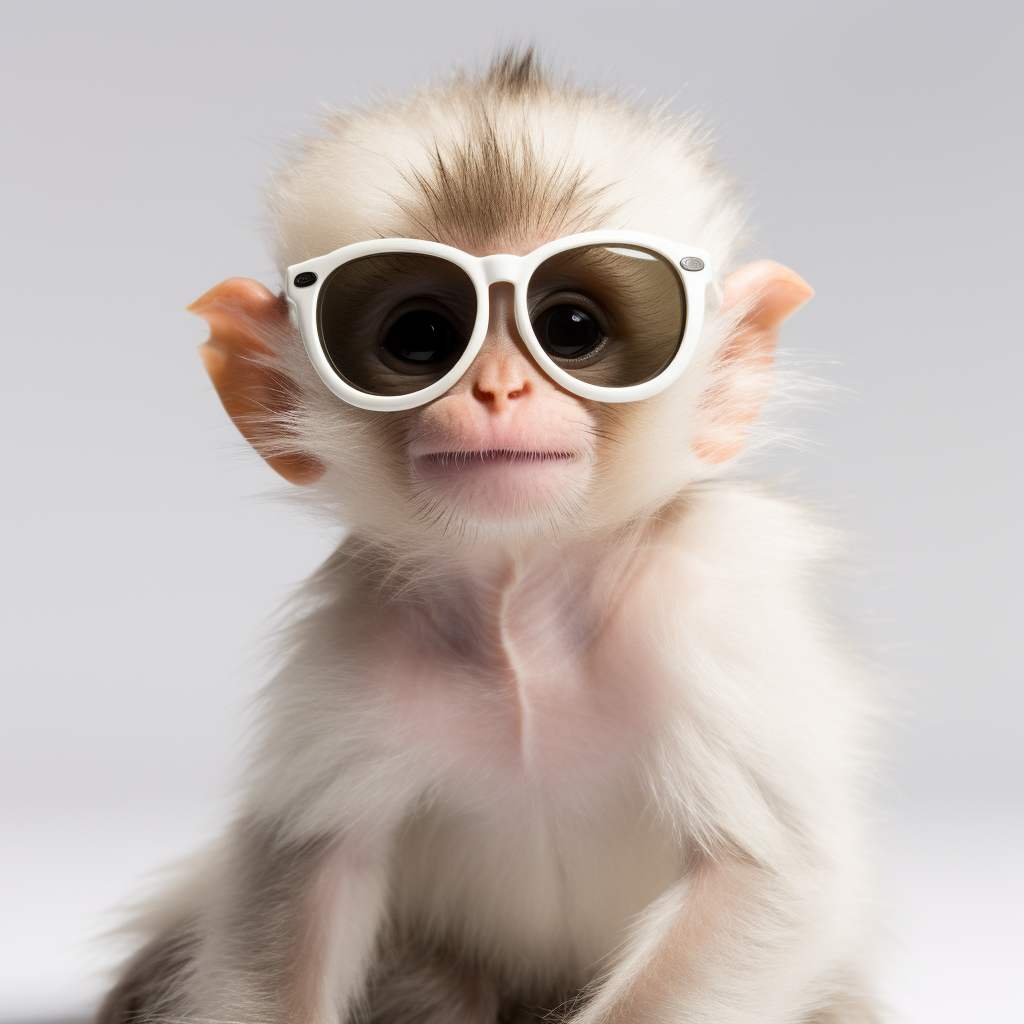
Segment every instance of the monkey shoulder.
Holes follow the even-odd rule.
[[[717,483],[690,490],[664,512],[625,591],[608,645],[630,644],[649,665],[649,674],[664,695],[665,706],[682,707],[675,699],[682,690],[692,709],[703,702],[709,709],[719,697],[722,736],[740,736],[742,731],[727,719],[740,706],[753,734],[789,720],[804,725],[816,714],[824,724],[845,713],[849,703],[842,696],[864,692],[864,673],[829,606],[827,587],[842,537],[808,505],[755,484]]]
[[[731,615],[735,627],[735,615],[744,610],[763,612],[768,608],[806,609],[808,600],[819,601],[831,575],[842,537],[809,504],[753,483],[719,482],[689,489],[663,510],[644,550],[631,592],[640,600],[656,594],[660,605],[678,611],[681,605],[707,625],[717,615]]]
[[[753,856],[770,862],[784,833],[825,837],[855,801],[865,725],[875,716],[876,680],[836,625],[822,593],[842,538],[810,506],[759,486],[729,483],[694,489],[665,511],[656,536],[624,602],[618,644],[630,638],[648,667],[658,707],[651,715],[654,765],[649,772],[657,805],[677,808],[699,833],[730,837]]]

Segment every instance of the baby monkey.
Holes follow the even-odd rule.
[[[348,536],[308,585],[283,667],[264,692],[263,723],[236,819],[222,839],[137,923],[143,939],[99,1013],[101,1024],[154,1021],[248,1024],[486,1024],[558,1018],[578,1024],[865,1024],[879,1019],[866,975],[871,932],[859,794],[873,712],[872,684],[820,608],[817,582],[832,536],[800,505],[726,478],[767,395],[778,328],[813,292],[794,272],[766,260],[728,271],[741,241],[742,211],[697,128],[603,94],[552,84],[529,54],[505,54],[481,77],[465,76],[364,113],[332,113],[275,178],[270,198],[283,294],[241,278],[224,281],[191,306],[212,328],[202,357],[227,412],[259,453]]]

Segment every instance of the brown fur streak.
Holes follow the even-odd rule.
[[[558,164],[553,168],[536,153],[530,134],[525,128],[510,137],[498,129],[489,110],[481,106],[465,129],[459,144],[438,145],[431,157],[429,172],[412,171],[408,179],[416,186],[426,205],[427,216],[406,208],[432,238],[473,248],[495,240],[516,241],[523,238],[555,236],[587,226],[588,222],[598,216],[603,188],[589,186],[582,169]]]
[[[588,223],[613,212],[600,202],[606,187],[590,185],[582,169],[538,152],[528,116],[518,111],[524,101],[554,91],[531,48],[521,53],[511,48],[495,61],[481,84],[464,81],[462,87],[476,92],[476,98],[452,139],[437,142],[426,170],[414,170],[404,175],[425,202],[426,212],[398,201],[424,232],[436,240],[472,247],[497,240],[509,242],[534,237],[551,237],[587,227]]]
[[[182,1010],[177,993],[194,957],[197,939],[193,925],[189,922],[151,941],[129,960],[117,985],[110,991],[97,1014],[96,1024],[136,1024],[180,1017]]]
[[[520,51],[516,46],[511,46],[497,56],[488,71],[486,80],[488,85],[501,94],[511,99],[518,99],[549,87],[534,48],[530,46]]]

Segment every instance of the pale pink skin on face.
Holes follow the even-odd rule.
[[[507,520],[515,515],[537,513],[567,492],[582,493],[591,475],[593,417],[579,399],[555,385],[536,365],[517,332],[512,309],[512,286],[495,284],[492,288],[488,334],[481,352],[460,381],[448,393],[421,409],[409,420],[408,451],[414,479],[439,503],[456,507],[460,513],[488,521]]]

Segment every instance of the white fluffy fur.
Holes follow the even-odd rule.
[[[414,941],[478,973],[500,999],[532,1003],[571,992],[574,1024],[626,1021],[749,1024],[877,1020],[864,975],[871,933],[859,795],[874,707],[871,683],[822,610],[819,584],[835,539],[802,505],[726,479],[700,461],[691,446],[710,398],[763,385],[755,370],[715,358],[735,322],[712,309],[692,368],[665,394],[625,410],[602,409],[595,478],[553,513],[494,526],[454,515],[426,516],[396,452],[398,422],[339,403],[318,381],[291,331],[267,337],[294,394],[276,449],[312,452],[328,469],[305,499],[351,531],[349,542],[307,587],[308,610],[293,627],[287,663],[266,691],[262,734],[250,767],[239,826],[149,928],[186,933],[190,959],[137,1015],[232,1021],[334,1021],[373,1007],[373,965]],[[332,113],[275,179],[271,202],[281,267],[367,237],[429,233],[468,246],[423,198],[436,154],[456,154],[487,125],[508,153],[528,152],[553,181],[578,178],[577,199],[510,228],[510,244],[601,226],[645,230],[707,248],[721,272],[734,260],[742,222],[738,206],[694,125],[634,110],[617,98],[555,87],[507,67],[503,78],[466,79],[358,114]],[[267,893],[266,870],[252,868],[253,821],[298,865],[309,849],[315,875],[294,890],[302,927]],[[455,980],[460,996],[428,1020],[494,1020],[497,1002],[473,1001]],[[413,1021],[448,990],[425,980],[392,1019]],[[273,944],[303,944],[303,983],[286,973]],[[261,932],[259,907],[284,922]],[[418,965],[407,977],[442,978]]]

